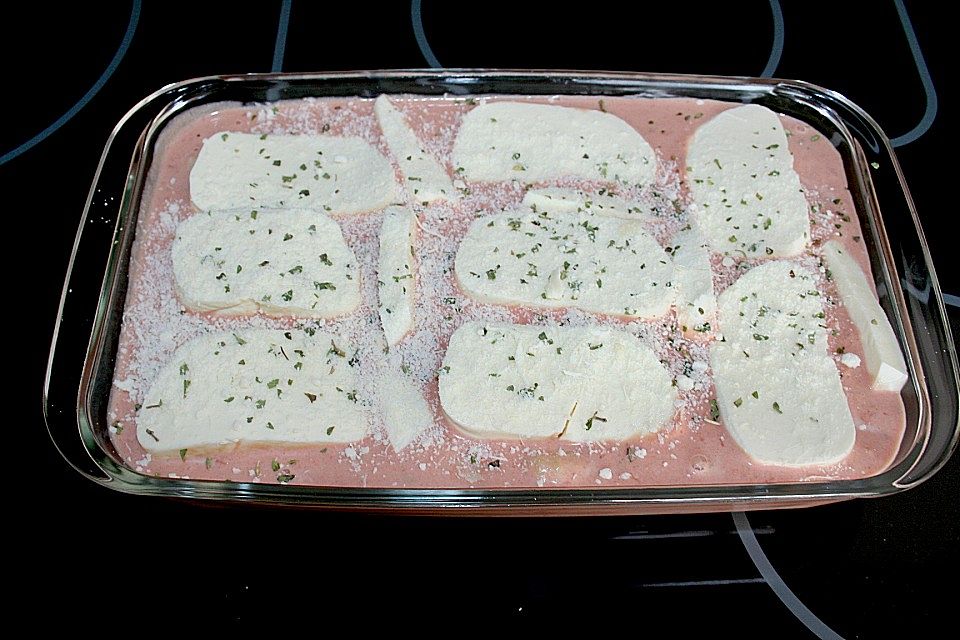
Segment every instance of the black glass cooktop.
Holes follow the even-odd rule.
[[[183,632],[202,626],[262,628],[289,636],[303,624],[321,634],[334,619],[353,634],[383,623],[398,628],[427,628],[453,614],[450,631],[489,634],[573,624],[642,635],[667,626],[674,636],[809,637],[925,637],[951,627],[960,529],[960,457],[918,489],[892,497],[801,510],[732,515],[535,520],[402,518],[219,507],[121,495],[87,482],[64,464],[44,434],[39,392],[60,289],[76,227],[103,144],[116,120],[140,98],[168,82],[219,73],[421,67],[425,66],[590,69],[773,76],[806,80],[840,91],[865,108],[892,137],[920,213],[956,328],[960,319],[960,277],[950,269],[955,247],[954,149],[946,128],[953,106],[948,84],[947,11],[942,3],[753,0],[734,3],[640,3],[630,13],[602,4],[561,7],[557,3],[495,0],[472,4],[431,0],[387,3],[286,1],[257,3],[135,2],[96,8],[79,3],[58,9],[36,2],[4,17],[0,45],[9,72],[0,129],[0,177],[14,242],[35,243],[36,257],[8,259],[26,273],[10,293],[28,305],[16,324],[26,332],[6,397],[25,419],[7,424],[14,437],[7,467],[16,491],[27,498],[22,514],[6,520],[19,544],[8,549],[27,565],[22,579],[6,580],[31,601],[50,605],[37,623],[108,626],[139,632],[168,627]]]

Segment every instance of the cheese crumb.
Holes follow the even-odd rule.
[[[843,353],[840,359],[841,363],[846,366],[854,369],[859,367],[861,363],[861,358],[857,354],[851,353]]]

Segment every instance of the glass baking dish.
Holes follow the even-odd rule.
[[[168,85],[141,101],[120,120],[107,142],[81,218],[63,290],[44,386],[44,412],[49,434],[65,459],[86,478],[122,492],[214,501],[421,513],[537,515],[581,514],[586,515],[716,511],[807,506],[859,497],[874,497],[902,491],[920,484],[944,465],[959,441],[957,357],[937,280],[914,206],[888,138],[864,111],[839,94],[806,83],[771,79],[621,73],[459,70],[404,70],[315,74],[260,74],[206,77]],[[635,488],[462,489],[389,489],[301,486],[163,478],[137,473],[124,464],[110,442],[106,413],[126,292],[129,260],[144,183],[159,133],[177,115],[196,106],[227,101],[247,103],[329,96],[373,98],[380,94],[479,96],[495,94],[685,97],[761,104],[810,124],[833,143],[842,156],[848,182],[862,225],[880,301],[894,328],[911,374],[901,393],[906,412],[906,431],[893,464],[882,473],[863,479],[793,483]]]

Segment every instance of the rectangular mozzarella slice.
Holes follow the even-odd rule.
[[[416,224],[415,214],[407,207],[390,207],[385,212],[379,239],[379,260],[378,277],[379,314],[388,346],[394,346],[413,328],[413,307],[416,278],[413,246]]]
[[[908,374],[905,362],[893,329],[871,288],[862,269],[838,241],[830,241],[823,246],[823,258],[837,286],[844,305],[860,336],[864,351],[864,359],[873,381],[873,388],[878,390],[899,391],[907,381]]]
[[[700,126],[689,142],[686,161],[687,179],[700,230],[714,250],[728,254],[742,253],[749,257],[797,255],[806,248],[810,239],[808,207],[798,175],[795,171],[785,132],[778,116],[772,111],[759,105],[746,105],[724,111]]]
[[[716,298],[713,285],[713,278],[708,247],[697,232],[687,229],[675,235],[672,242],[673,247],[674,275],[673,281],[676,294],[676,305],[678,320],[684,333],[709,333],[715,324],[716,306]]]
[[[391,375],[384,376],[380,382],[380,397],[385,427],[391,444],[395,451],[400,451],[416,440],[418,436],[430,428],[434,423],[434,419],[422,392],[405,374],[395,372]]]
[[[522,204],[531,208],[535,211],[570,213],[584,212],[625,219],[641,219],[645,216],[639,204],[631,202],[617,195],[612,190],[602,189],[595,192],[589,192],[577,189],[549,187],[528,190],[523,199]]]
[[[522,210],[478,218],[473,221],[457,252],[454,269],[460,285],[469,294],[485,302],[521,304],[544,307],[576,307],[587,311],[632,317],[657,317],[666,313],[673,301],[672,277],[673,267],[669,256],[638,222],[584,213],[553,213]]]
[[[356,213],[379,209],[395,201],[397,197],[394,171],[389,161],[375,148],[360,138],[306,135],[263,135],[221,131],[206,139],[190,174],[190,193],[194,204],[202,210],[260,207],[301,207],[333,213]]]
[[[652,181],[656,172],[656,155],[644,138],[626,122],[611,114],[600,111],[531,103],[495,102],[478,105],[464,116],[453,150],[453,161],[459,174],[467,180],[492,182],[514,180],[532,182],[568,177],[613,181],[631,185],[645,185]]]
[[[828,356],[791,360],[781,354],[764,358],[745,358],[738,344],[716,343],[711,347],[711,363],[715,376],[718,404],[724,424],[739,445],[754,459],[765,464],[792,466],[835,463],[843,459],[851,450],[855,440],[855,429],[835,365]]]
[[[539,438],[558,437],[574,441],[624,440],[661,429],[673,414],[676,394],[667,372],[652,350],[629,332],[599,327],[553,327],[496,323],[468,322],[457,330],[450,339],[439,378],[439,394],[444,413],[463,430],[478,437]]]
[[[241,442],[320,443],[349,442],[361,439],[367,431],[367,417],[358,401],[353,369],[349,363],[353,350],[348,340],[324,331],[245,329],[234,332],[214,333],[194,338],[176,350],[148,391],[137,415],[137,436],[141,445],[150,452],[221,446]]]
[[[761,463],[791,466],[835,463],[844,458],[853,447],[856,431],[836,366],[828,354],[822,307],[813,274],[790,262],[774,261],[753,268],[722,293],[718,301],[718,320],[724,340],[711,345],[711,358],[719,408],[723,423],[739,445],[752,457]]]
[[[755,267],[744,274],[718,298],[718,320],[723,337],[728,342],[740,344],[751,357],[786,353],[791,359],[827,355],[827,334],[825,328],[825,315],[815,277],[810,271],[790,261],[771,261]]]
[[[384,94],[375,100],[375,111],[384,137],[404,176],[405,187],[413,202],[429,203],[438,200],[455,200],[456,192],[446,170],[437,159],[424,149],[418,137],[405,120],[403,115]]]
[[[346,244],[339,225],[324,214],[301,209],[277,210],[248,209],[242,213],[210,212],[195,214],[178,225],[172,249],[174,276],[180,300],[187,308],[198,311],[213,311],[227,315],[250,313],[260,310],[269,315],[288,315],[323,318],[348,314],[360,304],[360,277],[355,256]]]

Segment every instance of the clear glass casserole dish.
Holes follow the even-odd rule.
[[[68,462],[84,476],[115,489],[130,493],[225,501],[410,512],[536,514],[618,514],[734,510],[800,506],[893,493],[918,485],[944,465],[959,440],[957,357],[939,288],[913,204],[888,139],[868,115],[838,94],[805,83],[764,79],[571,72],[460,71],[455,70],[225,76],[196,79],[165,87],[142,101],[119,122],[108,141],[83,214],[63,292],[44,388],[44,412],[51,437]],[[158,137],[174,117],[193,107],[220,102],[256,103],[324,96],[373,98],[381,94],[470,97],[495,94],[680,97],[760,104],[813,126],[839,150],[864,235],[881,304],[895,330],[911,376],[900,394],[906,410],[906,431],[893,463],[883,472],[864,479],[739,485],[647,487],[505,489],[394,489],[303,486],[163,478],[137,473],[124,462],[109,440],[107,409],[126,295],[129,261],[142,194]]]

